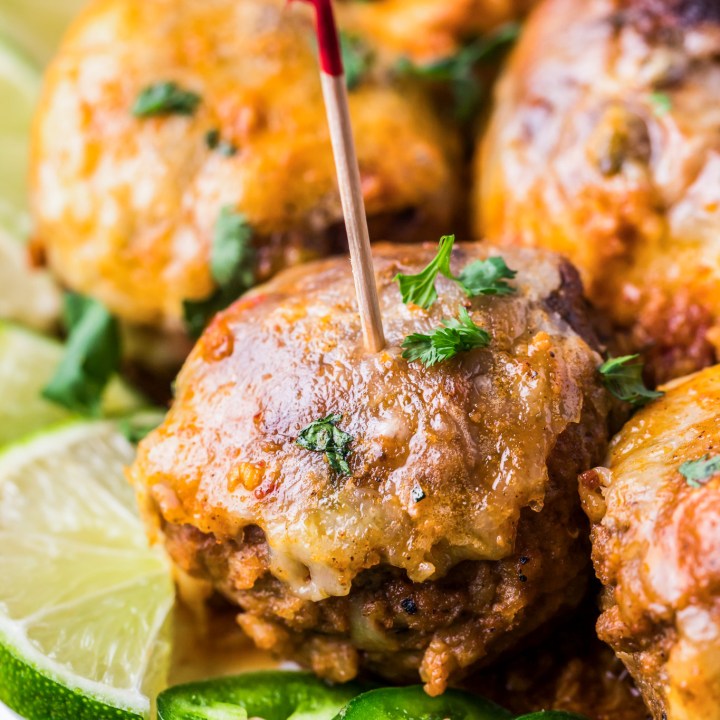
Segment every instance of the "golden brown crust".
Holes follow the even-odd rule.
[[[505,76],[498,86],[493,120],[476,163],[477,231],[513,244],[548,247],[564,254],[579,268],[591,300],[611,317],[617,328],[628,332],[635,347],[647,350],[656,377],[661,381],[704,366],[720,355],[720,183],[716,182],[720,161],[720,54],[720,20],[716,3],[699,1],[546,0],[529,20]]]
[[[504,259],[517,273],[517,295],[467,299],[457,284],[441,276],[437,282],[440,299],[429,311],[402,304],[394,275],[419,271],[435,254],[436,246],[378,246],[374,264],[389,346],[382,353],[364,352],[348,259],[335,259],[287,271],[219,315],[202,336],[178,378],[175,402],[164,424],[143,442],[131,474],[147,513],[171,538],[191,525],[200,537],[188,554],[170,549],[186,570],[207,578],[246,611],[242,623],[258,642],[295,654],[316,646],[323,634],[347,660],[351,675],[358,662],[403,677],[418,670],[433,693],[474,663],[493,656],[580,596],[584,583],[584,533],[577,513],[576,478],[604,449],[608,404],[596,371],[601,358],[579,333],[588,335],[576,273],[554,254],[508,249]],[[396,637],[395,585],[427,588],[429,609],[448,586],[467,593],[473,582],[478,586],[444,620],[432,615],[428,625],[414,629],[408,620],[407,647],[385,640],[374,654],[367,630],[357,638],[350,621],[358,607],[376,607],[380,636]],[[406,335],[437,327],[443,317],[455,316],[462,304],[492,337],[491,345],[430,368],[403,360],[399,346]],[[337,477],[321,454],[301,449],[295,441],[302,427],[333,412],[342,415],[341,428],[352,435],[351,477]],[[452,258],[453,273],[494,251],[486,245],[459,245]],[[304,659],[318,670],[324,649]],[[248,528],[258,528],[263,542],[247,539]],[[525,573],[518,564],[522,553],[533,559]],[[426,495],[419,501],[412,497],[417,487]],[[322,608],[334,609],[328,621]]]
[[[74,24],[48,73],[34,133],[32,190],[37,236],[55,273],[71,288],[99,298],[117,315],[134,322],[178,326],[183,299],[204,299],[213,289],[208,260],[212,233],[221,208],[227,205],[244,214],[254,230],[258,257],[256,274],[262,281],[284,266],[330,253],[343,224],[320,84],[310,9],[300,4],[287,9],[281,0],[96,0]],[[423,96],[411,88],[394,86],[386,75],[377,71],[351,93],[350,104],[370,225],[425,240],[446,229],[454,214],[457,176],[453,164],[457,144],[452,131],[442,127]],[[130,112],[138,95],[148,85],[171,80],[202,95],[195,115],[139,119]],[[215,128],[238,152],[230,158],[206,146],[205,134]]]
[[[669,386],[666,396],[639,412],[613,441],[604,467],[584,475],[580,482],[583,504],[592,522],[593,559],[598,576],[605,586],[598,632],[613,647],[634,676],[656,718],[679,720],[720,718],[719,642],[720,634],[720,575],[718,561],[720,530],[720,475],[698,488],[691,487],[679,471],[681,463],[720,453],[720,366],[715,366]]]

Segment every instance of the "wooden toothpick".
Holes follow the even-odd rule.
[[[359,170],[349,111],[346,83],[337,31],[331,0],[304,0],[314,5],[316,11],[318,43],[320,57],[322,89],[326,108],[350,252],[351,262],[365,346],[369,352],[379,352],[385,345],[385,341],[374,273],[368,228]]]

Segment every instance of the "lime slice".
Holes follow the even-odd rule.
[[[0,28],[3,28],[27,48],[39,62],[44,64],[53,56],[68,25],[78,12],[87,4],[87,0],[2,0],[0,7]]]
[[[14,232],[26,232],[28,227],[27,210],[27,176],[29,157],[29,141],[32,119],[40,89],[41,75],[39,68],[23,54],[17,45],[4,33],[0,23],[0,105],[3,109],[0,115],[0,225]]]
[[[151,701],[164,684],[170,648],[165,638],[174,596],[167,561],[158,549],[149,549],[142,524],[137,516],[133,492],[124,478],[124,467],[133,460],[133,449],[111,422],[67,424],[7,448],[0,456],[0,563],[3,578],[0,588],[0,700],[28,720],[120,720],[150,717]]]
[[[53,375],[63,353],[63,347],[61,343],[8,323],[0,322],[0,419],[0,446],[62,420],[72,417],[69,411],[42,398],[40,392]],[[105,393],[103,408],[104,414],[110,417],[125,415],[143,406],[145,402],[137,393],[117,378],[110,383]]]
[[[26,249],[21,241],[7,232],[0,225],[0,319],[11,320],[42,330],[47,330],[56,325],[60,311],[61,297],[59,289],[46,271],[31,269],[27,261]]]

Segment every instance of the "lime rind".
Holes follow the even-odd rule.
[[[167,631],[174,600],[169,564],[161,550],[148,548],[132,491],[122,477],[122,467],[132,459],[133,447],[117,432],[115,422],[66,422],[21,441],[0,452],[0,554],[4,577],[0,592],[0,700],[29,720],[92,720],[149,718],[152,699],[164,680],[157,659],[170,657],[163,630]]]

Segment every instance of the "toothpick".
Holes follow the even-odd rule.
[[[304,0],[313,4],[316,10],[318,43],[321,68],[321,80],[337,174],[342,205],[349,245],[351,262],[365,346],[369,352],[379,352],[385,345],[385,341],[374,273],[367,220],[358,164],[349,111],[347,90],[336,25],[331,0]]]

